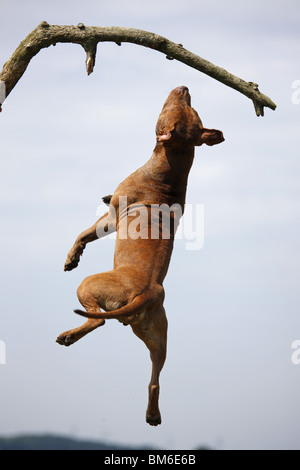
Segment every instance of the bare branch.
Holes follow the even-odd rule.
[[[271,99],[261,93],[258,89],[258,85],[252,82],[247,82],[231,74],[224,69],[219,67],[183,48],[182,44],[177,44],[159,35],[149,32],[132,28],[114,27],[91,27],[80,23],[76,26],[51,25],[43,21],[22,41],[11,57],[4,65],[0,77],[0,111],[2,104],[24,73],[31,59],[42,49],[58,43],[73,43],[80,44],[86,52],[86,67],[88,75],[92,73],[95,63],[97,44],[101,42],[111,41],[119,45],[123,42],[129,42],[156,50],[166,55],[166,59],[175,59],[202,72],[245,95],[253,101],[257,116],[264,116],[264,106],[275,110],[276,106]]]

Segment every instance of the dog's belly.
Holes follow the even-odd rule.
[[[114,269],[120,269],[131,270],[131,281],[143,291],[152,283],[162,284],[164,278],[168,269],[174,242],[173,238],[167,239],[145,239],[141,238],[133,239],[129,237],[124,239],[120,238],[118,232],[116,241],[114,261]]]

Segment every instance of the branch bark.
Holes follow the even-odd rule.
[[[166,55],[166,59],[175,59],[206,74],[243,94],[253,101],[257,116],[264,116],[264,106],[275,110],[276,106],[271,99],[258,91],[258,85],[252,82],[247,82],[185,49],[181,44],[177,44],[160,35],[138,29],[119,27],[91,27],[80,23],[76,26],[51,25],[43,21],[23,40],[10,58],[4,65],[0,77],[0,110],[3,102],[15,86],[24,73],[31,59],[42,49],[58,43],[73,43],[80,44],[86,52],[86,68],[88,75],[93,71],[95,63],[97,44],[101,42],[111,41],[119,45],[123,42],[129,42],[156,50]]]

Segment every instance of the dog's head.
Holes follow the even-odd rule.
[[[210,146],[223,142],[224,138],[222,132],[218,130],[204,128],[200,119],[197,113],[191,106],[191,99],[188,88],[183,85],[174,89],[169,95],[164,105],[156,126],[157,141],[175,145],[186,144],[194,146],[199,146],[205,143]]]

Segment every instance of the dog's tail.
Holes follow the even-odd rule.
[[[154,296],[149,293],[143,293],[137,296],[128,304],[116,310],[106,312],[96,313],[91,313],[84,311],[78,309],[74,310],[75,313],[87,318],[100,319],[112,319],[116,318],[117,319],[124,316],[135,314],[140,314],[145,306],[153,300],[157,300],[157,296]]]

